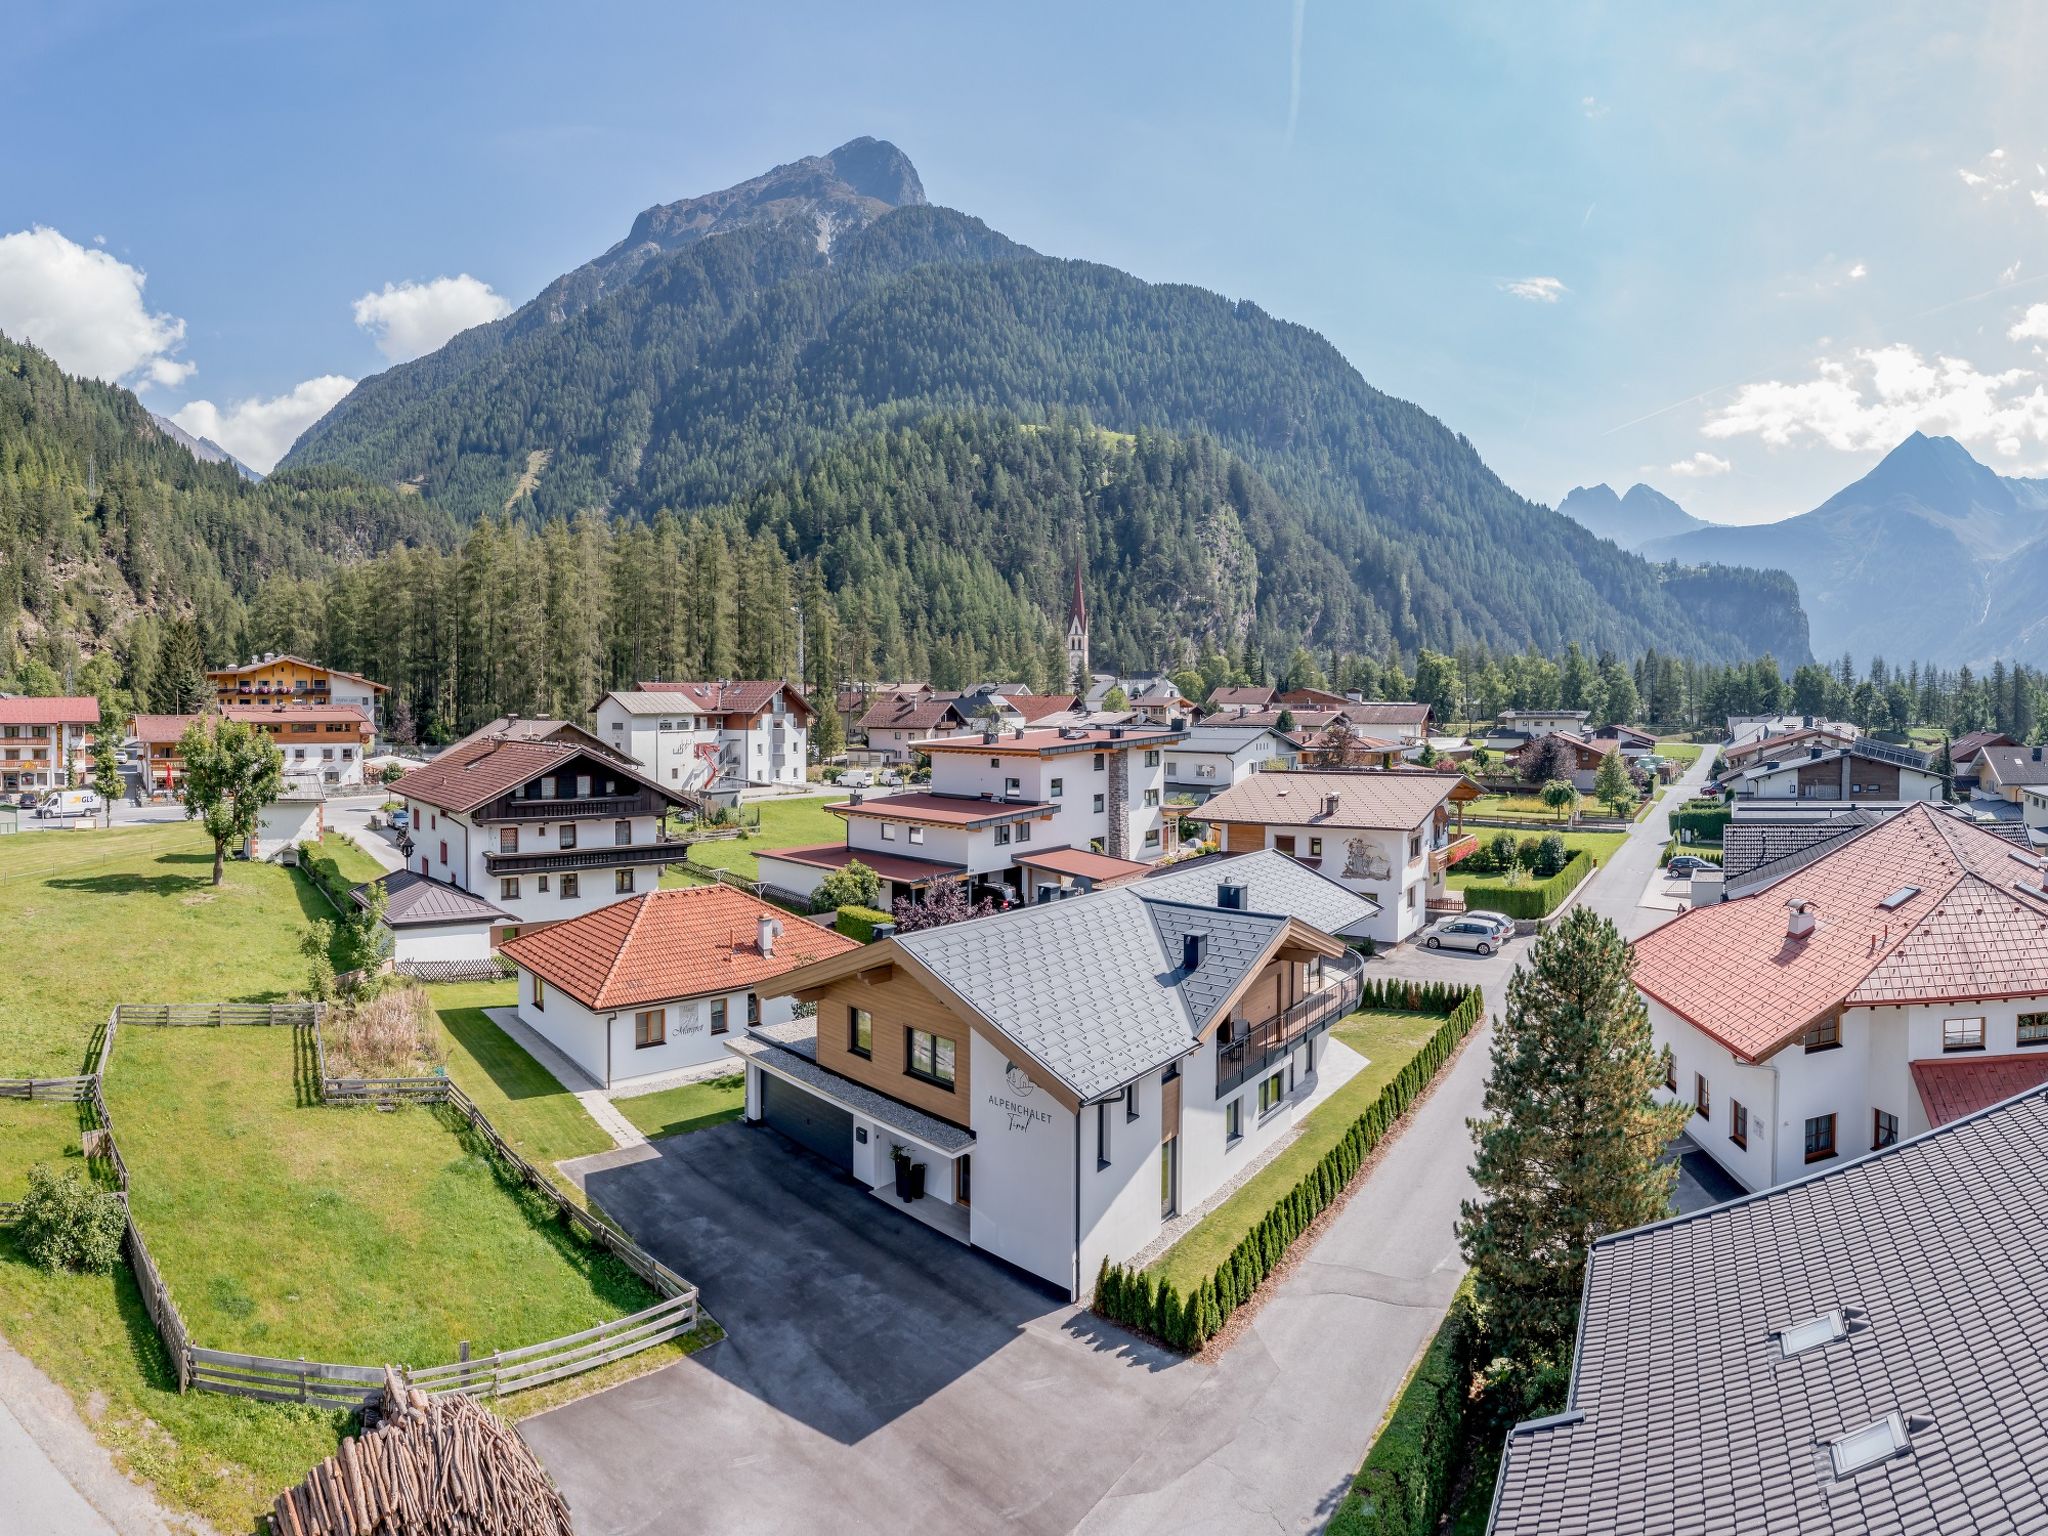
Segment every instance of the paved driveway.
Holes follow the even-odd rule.
[[[579,1530],[600,1536],[661,1532],[1070,1532],[1170,1413],[1214,1373],[1153,1349],[1067,1304],[1026,1277],[901,1215],[769,1130],[730,1125],[652,1144],[652,1155],[603,1154],[578,1168],[590,1193],[644,1244],[699,1285],[707,1308],[731,1335],[688,1361],[531,1420],[521,1427],[573,1504]]]

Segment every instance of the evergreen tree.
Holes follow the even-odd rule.
[[[1654,1095],[1665,1079],[1661,1053],[1653,1047],[1646,1007],[1631,981],[1632,950],[1611,922],[1580,905],[1539,935],[1528,958],[1508,983],[1505,1013],[1494,1037],[1483,1118],[1475,1120],[1477,1198],[1463,1203],[1457,1231],[1465,1256],[1476,1272],[1476,1292],[1485,1326],[1497,1352],[1538,1366],[1569,1364],[1588,1247],[1603,1234],[1664,1217],[1677,1170],[1658,1159],[1686,1122],[1686,1105],[1657,1105]]]
[[[205,673],[203,647],[196,627],[189,619],[177,618],[165,624],[150,696],[152,708],[158,713],[181,714],[198,712],[213,694]]]
[[[1633,807],[1635,799],[1634,788],[1619,750],[1606,753],[1602,758],[1595,780],[1594,794],[1617,817],[1625,817]]]

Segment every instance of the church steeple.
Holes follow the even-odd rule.
[[[1081,559],[1077,556],[1074,572],[1073,594],[1066,636],[1066,659],[1069,679],[1078,691],[1085,694],[1090,676],[1088,630]]]

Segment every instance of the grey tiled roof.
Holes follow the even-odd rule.
[[[380,877],[375,883],[383,886],[388,897],[384,923],[392,927],[485,922],[511,921],[510,915],[479,896],[412,870],[397,870]],[[350,895],[358,906],[366,905],[367,883],[353,888]]]
[[[1351,891],[1288,856],[1270,849],[1247,854],[1209,856],[1169,866],[1145,877],[1138,887],[1140,896],[1214,906],[1219,884],[1240,884],[1246,886],[1246,910],[1293,916],[1331,935],[1362,934],[1381,910],[1378,904]]]
[[[1746,886],[1763,884],[1804,867],[1865,828],[1885,819],[1883,812],[1861,809],[1799,821],[1733,820],[1723,830],[1723,870],[1731,896],[1738,881]]]
[[[1285,917],[1149,901],[1140,886],[1125,886],[897,937],[898,944],[1082,1100],[1105,1094],[1188,1051],[1216,1008],[1285,925]],[[1192,976],[1181,969],[1183,934],[1206,934],[1209,956]]]
[[[776,1039],[764,1039],[761,1028],[727,1043],[729,1053],[817,1091],[856,1112],[914,1138],[943,1153],[952,1154],[970,1149],[976,1140],[973,1132],[926,1114],[819,1065],[815,1060],[814,1023],[809,1036],[810,1051],[803,1050],[801,1042],[788,1036],[789,1026],[779,1026],[785,1033]]]
[[[1834,1171],[1669,1222],[1611,1236],[1592,1248],[1569,1416],[1517,1428],[1505,1447],[1492,1531],[1498,1536],[1785,1532],[1919,1535],[2048,1529],[2042,1469],[2048,1460],[2048,1313],[2037,1300],[2048,1266],[2048,1089],[2035,1091]],[[1833,1477],[1827,1443],[1895,1413],[1908,1423],[1909,1450],[1844,1478]],[[1784,1360],[1771,1333],[1839,1309],[1848,1309],[1849,1335]]]

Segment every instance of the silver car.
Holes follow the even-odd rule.
[[[1469,910],[1461,915],[1465,920],[1483,922],[1493,926],[1503,938],[1511,935],[1515,928],[1515,922],[1505,914],[1486,910]]]
[[[1492,923],[1467,914],[1461,914],[1442,919],[1425,930],[1423,942],[1428,949],[1453,948],[1470,950],[1482,955],[1491,955],[1501,942],[1502,934]]]

